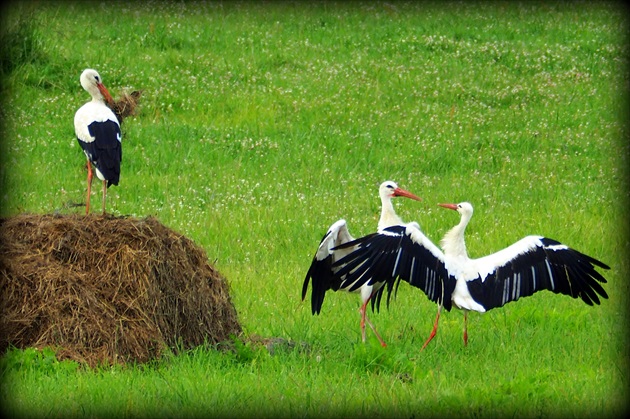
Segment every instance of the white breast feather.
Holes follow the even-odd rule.
[[[104,122],[108,120],[114,121],[118,124],[115,114],[105,104],[94,102],[89,102],[85,104],[76,112],[74,120],[75,132],[76,136],[82,141],[90,143],[96,139],[89,134],[88,126],[93,122]]]

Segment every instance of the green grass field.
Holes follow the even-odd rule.
[[[51,351],[15,351],[2,358],[0,401],[7,416],[66,417],[278,416],[485,417],[538,416],[606,417],[621,414],[628,398],[628,262],[627,181],[628,27],[622,10],[608,3],[497,3],[161,2],[119,3],[16,3],[3,10],[2,154],[0,159],[1,215],[85,211],[68,205],[85,199],[85,158],[74,137],[73,114],[89,98],[78,82],[83,68],[96,68],[114,96],[123,89],[144,89],[140,113],[123,124],[123,161],[120,185],[109,189],[108,210],[115,215],[152,216],[203,246],[210,260],[230,281],[234,302],[246,334],[291,339],[299,349],[269,352],[248,344],[228,354],[202,347],[146,365],[87,370],[68,361],[58,362]],[[320,316],[312,316],[309,302],[300,302],[301,283],[321,237],[335,220],[345,217],[354,236],[373,232],[379,215],[378,185],[388,178],[423,198],[423,202],[401,200],[394,203],[404,221],[417,221],[435,243],[458,219],[457,214],[438,208],[437,202],[471,201],[476,213],[466,234],[469,253],[474,257],[496,251],[531,233],[551,237],[610,264],[606,289],[611,298],[595,307],[544,291],[487,313],[469,315],[469,346],[462,343],[463,314],[456,310],[443,314],[436,338],[424,352],[419,350],[432,328],[436,307],[419,291],[403,284],[389,309],[370,315],[389,346],[382,349],[371,332],[367,344],[361,344],[357,294],[329,293]],[[92,199],[100,207],[98,183]]]

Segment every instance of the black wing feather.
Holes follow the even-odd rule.
[[[330,289],[338,290],[341,283],[341,280],[333,274],[332,264],[333,258],[331,254],[320,260],[318,259],[316,254],[314,257],[304,280],[302,290],[302,301],[306,296],[310,280],[312,279],[311,306],[313,315],[320,313],[326,292]],[[330,230],[321,238],[320,245],[332,234]]]
[[[394,226],[385,229],[381,232],[357,239],[353,243],[357,247],[355,251],[334,263],[333,267],[339,266],[337,274],[345,277],[344,281],[374,284],[384,284],[388,294],[387,303],[389,304],[391,294],[398,286],[400,279],[423,291],[431,301],[443,304],[447,310],[451,310],[451,302],[450,298],[455,286],[455,279],[448,274],[443,261],[423,245],[414,241],[408,230],[412,226]]]
[[[480,277],[467,282],[468,288],[472,297],[487,310],[505,305],[522,297],[530,296],[539,291],[546,290],[556,293],[582,299],[588,305],[600,304],[600,297],[605,299],[609,298],[601,284],[608,281],[594,268],[611,269],[608,265],[552,239],[539,237],[539,245],[533,247],[502,265],[484,278]]]
[[[111,120],[107,120],[102,122],[93,122],[88,126],[88,130],[91,136],[95,138],[94,141],[86,142],[79,140],[79,143],[88,156],[90,160],[99,170],[108,182],[106,186],[114,185],[118,185],[120,176],[120,167],[122,159],[121,133],[119,124]]]

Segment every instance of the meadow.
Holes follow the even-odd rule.
[[[148,2],[111,3],[107,2],[14,3],[3,11],[2,128],[0,212],[4,218],[20,213],[82,212],[85,189],[85,158],[74,136],[73,115],[89,97],[78,82],[83,68],[96,68],[114,96],[123,89],[144,89],[139,114],[123,123],[123,159],[120,186],[109,188],[108,211],[115,215],[152,216],[195,241],[231,284],[233,300],[247,336],[280,337],[296,344],[272,352],[247,342],[228,354],[203,346],[145,364],[90,369],[55,358],[53,349],[12,351],[2,357],[0,401],[6,417],[169,417],[176,416],[267,417],[375,416],[388,417],[461,416],[614,417],[624,412],[628,396],[628,263],[627,20],[615,3],[251,2]],[[389,179],[423,198],[422,202],[399,199],[394,205],[404,221],[416,221],[435,243],[458,219],[457,214],[437,207],[438,202],[471,201],[476,211],[467,233],[468,252],[475,257],[494,252],[531,233],[554,238],[610,265],[605,288],[611,298],[596,307],[545,291],[469,319],[469,345],[462,343],[463,314],[456,310],[443,314],[437,336],[423,352],[419,350],[431,330],[437,307],[418,290],[402,284],[393,303],[370,316],[389,346],[381,348],[373,334],[361,344],[357,295],[328,293],[320,316],[311,316],[310,303],[299,299],[303,280],[322,235],[335,220],[345,218],[354,237],[373,232],[379,215],[378,184]]]

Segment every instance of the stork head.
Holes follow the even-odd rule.
[[[467,259],[467,254],[464,236],[465,231],[473,213],[473,208],[471,204],[467,202],[462,202],[458,204],[446,204],[440,203],[439,206],[457,211],[460,215],[460,222],[445,234],[440,243],[446,256],[447,255],[458,257],[465,256]]]
[[[421,198],[399,187],[395,182],[391,181],[386,181],[381,184],[379,190],[379,194],[382,200],[385,199],[390,199],[396,197],[406,197],[414,200],[421,201]]]
[[[111,95],[103,84],[100,76],[96,70],[90,69],[85,69],[81,75],[80,80],[82,87],[95,99],[99,99],[103,98],[109,105],[113,104],[113,100]]]
[[[473,208],[471,204],[467,202],[460,202],[462,203],[455,204],[451,204],[439,203],[438,205],[444,208],[445,208],[457,211],[462,216],[467,216],[467,219],[471,217],[473,213]]]

